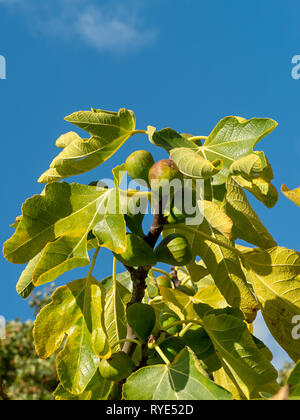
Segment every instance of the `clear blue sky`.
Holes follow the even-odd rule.
[[[208,135],[220,118],[229,115],[238,115],[246,118],[257,117],[270,117],[278,121],[279,127],[260,144],[259,148],[265,150],[275,171],[275,185],[279,188],[283,182],[292,188],[300,185],[299,165],[300,127],[300,81],[291,79],[292,57],[300,53],[300,6],[297,0],[250,1],[146,0],[0,0],[0,55],[5,56],[7,63],[7,80],[0,80],[0,118],[2,199],[1,214],[1,244],[13,233],[10,224],[20,212],[21,203],[27,198],[41,191],[41,186],[35,182],[59,150],[55,147],[55,138],[73,128],[62,117],[80,109],[99,108],[111,110],[126,107],[136,112],[138,128],[144,129],[148,124],[161,128],[170,126],[179,131]],[[278,205],[270,211],[257,202],[253,205],[280,245],[300,250],[299,229],[299,209],[281,196]],[[33,317],[28,305],[15,293],[15,285],[23,267],[10,265],[1,256],[1,279],[0,314],[8,319]],[[121,164],[129,152],[148,146],[146,138],[137,135],[108,162],[91,173],[71,180],[84,182],[109,176],[111,165]],[[99,280],[111,271],[111,263],[104,252],[97,266],[96,273]],[[272,348],[279,364],[286,358],[266,336],[265,340]],[[84,275],[84,269],[64,276],[58,284]],[[263,338],[265,333],[260,322],[256,331]],[[154,151],[155,158],[165,156],[163,151]]]

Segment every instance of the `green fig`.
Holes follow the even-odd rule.
[[[175,313],[170,311],[171,312],[162,312],[159,316],[159,320],[161,328],[161,329],[166,331],[169,335],[174,335],[178,333],[182,330],[182,325],[178,325],[171,328],[167,328],[167,327],[176,322],[180,321],[180,319]]]
[[[146,304],[138,303],[129,306],[127,310],[127,321],[128,323],[134,331],[137,336],[143,343],[147,342],[155,326],[156,322],[156,317],[154,309],[150,305]]]
[[[99,368],[100,373],[103,378],[115,382],[119,382],[128,377],[132,373],[135,368],[135,365],[132,360],[128,355],[123,352],[113,353],[110,359],[103,359],[100,361]]]
[[[147,290],[149,298],[153,299],[154,298],[158,296],[159,296],[159,290],[156,283],[154,279],[150,278],[149,279],[149,275],[146,281]]]
[[[134,234],[127,234],[127,243],[125,252],[121,254],[114,254],[117,259],[122,263],[127,266],[135,267],[140,266],[154,266],[157,262],[155,254],[151,247],[140,237]]]
[[[193,258],[191,250],[187,240],[184,236],[176,234],[171,234],[164,239],[157,247],[154,252],[158,261],[167,264],[177,266],[182,266],[188,264]]]
[[[163,275],[156,278],[157,285],[160,287],[163,287],[172,288],[172,282],[170,278],[170,277]]]
[[[177,208],[173,206],[170,210],[170,214],[167,216],[167,220],[168,224],[175,224],[184,223],[186,219],[187,216],[182,212],[177,209]]]
[[[151,154],[147,151],[143,150],[133,152],[127,159],[126,162],[126,169],[130,177],[137,182],[142,179],[149,186],[148,174],[151,168],[155,162]]]

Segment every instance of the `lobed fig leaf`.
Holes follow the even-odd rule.
[[[121,109],[117,112],[110,112],[101,110],[83,111],[76,112],[66,117],[65,120],[88,132],[92,136],[87,139],[83,139],[75,133],[68,133],[57,140],[57,146],[64,149],[52,162],[49,169],[39,178],[39,183],[46,183],[55,182],[65,178],[87,172],[95,168],[100,165],[108,159],[134,134],[135,126],[135,117],[133,112],[125,109]]]

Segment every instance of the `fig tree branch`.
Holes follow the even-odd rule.
[[[145,295],[146,283],[146,279],[151,268],[152,267],[140,267],[136,269],[126,266],[126,269],[130,272],[133,287],[131,299],[127,306],[128,307],[136,303],[141,303]],[[144,239],[147,244],[148,244],[153,250],[163,230],[166,221],[163,215],[161,205],[159,211],[154,214],[153,221],[148,234]],[[127,328],[127,339],[132,340],[126,342],[122,349],[127,355],[132,356],[136,348],[136,344],[133,340],[137,338],[133,329],[128,325]]]

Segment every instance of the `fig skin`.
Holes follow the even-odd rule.
[[[149,172],[149,177],[148,175],[150,185],[154,185],[154,181],[160,181],[163,187],[165,182],[166,184],[170,182],[175,179],[183,179],[182,175],[177,166],[171,159],[164,159],[155,163],[151,168]]]
[[[172,324],[181,320],[180,319],[173,311],[173,313],[169,312],[163,312],[159,315],[159,319],[160,325],[162,330],[165,330],[168,334],[173,336],[174,335],[178,333],[182,330],[182,325],[178,325],[173,327],[169,329],[167,327]]]
[[[128,355],[123,352],[119,352],[113,354],[110,359],[106,360],[107,359],[102,359],[99,365],[99,369],[101,376],[105,379],[110,380],[114,382],[119,382],[128,377],[132,373],[135,368],[135,365],[132,360]]]
[[[160,287],[172,288],[172,283],[170,278],[166,276],[163,275],[156,278],[157,285]]]
[[[143,150],[139,150],[134,152],[127,158],[125,163],[127,172],[132,179],[137,181],[140,180],[144,180],[149,187],[148,175],[151,168],[155,163],[154,159],[150,152]]]
[[[192,252],[187,240],[184,236],[176,234],[171,234],[166,237],[157,247],[155,250],[155,254],[158,261],[169,265],[178,266],[183,266],[189,263],[192,259]]]
[[[125,252],[121,254],[114,253],[114,256],[123,264],[127,266],[133,267],[138,266],[156,266],[157,262],[155,254],[150,246],[140,237],[134,234],[127,234],[127,243]]]

